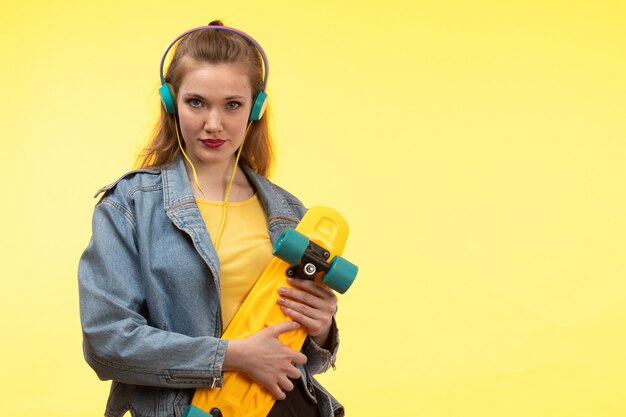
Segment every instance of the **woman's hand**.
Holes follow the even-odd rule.
[[[318,346],[325,347],[328,341],[333,317],[337,308],[337,297],[332,290],[313,281],[289,278],[289,284],[295,288],[280,287],[279,292],[280,296],[278,301],[284,313],[303,326],[307,328],[309,334]]]
[[[305,355],[286,346],[278,339],[279,335],[296,329],[300,327],[298,323],[290,321],[285,322],[270,326],[244,339],[229,340],[223,366],[223,371],[236,370],[244,372],[253,380],[268,389],[276,399],[280,400],[286,397],[284,392],[293,390],[293,384],[288,378],[296,379],[301,377],[301,373],[293,364],[305,364],[307,360]]]

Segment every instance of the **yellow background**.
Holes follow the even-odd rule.
[[[343,213],[353,228],[346,256],[361,266],[358,282],[340,301],[342,344],[337,370],[320,379],[344,403],[350,416],[410,415],[421,416],[626,416],[626,194],[626,7],[624,1],[479,1],[212,1],[2,1],[0,9],[2,95],[0,117],[2,200],[0,313],[2,328],[0,379],[2,386],[1,416],[101,416],[108,390],[82,360],[76,276],[78,258],[89,241],[94,192],[126,171],[148,135],[157,110],[158,64],[165,46],[180,32],[218,18],[255,36],[268,53],[271,71],[269,89],[275,117],[278,164],[273,179],[300,197],[308,205],[331,205]]]

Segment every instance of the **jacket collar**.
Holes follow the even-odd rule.
[[[171,164],[162,170],[164,201],[164,207],[167,212],[183,204],[191,202],[196,202],[188,179],[186,168],[181,156],[180,156]]]
[[[211,270],[216,288],[220,291],[219,273],[220,265],[218,256],[213,245],[204,221],[199,210],[189,183],[185,165],[180,155],[176,161],[161,171],[163,186],[164,207],[166,214],[176,227],[189,235],[197,251]]]

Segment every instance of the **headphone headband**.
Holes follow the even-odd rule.
[[[263,49],[256,40],[244,32],[231,27],[215,25],[207,25],[190,29],[180,35],[173,40],[166,49],[162,57],[160,64],[160,73],[159,73],[161,84],[165,84],[164,68],[165,60],[170,49],[181,39],[189,34],[197,31],[209,29],[212,30],[223,30],[235,33],[241,36],[252,43],[259,53],[263,62],[264,75],[263,80],[263,85],[262,92],[266,89],[269,72],[267,57]]]

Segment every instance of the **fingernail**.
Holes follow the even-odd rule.
[[[280,294],[284,294],[286,293],[286,289],[284,287],[280,287],[278,291]]]

